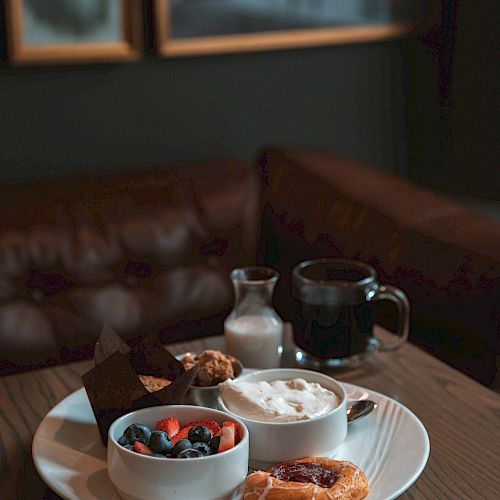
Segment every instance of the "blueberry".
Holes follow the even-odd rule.
[[[192,448],[196,450],[201,452],[203,456],[207,456],[212,454],[212,450],[210,447],[207,443],[200,442],[197,442],[193,443]]]
[[[134,451],[133,445],[126,444],[125,446],[124,444],[124,448],[130,451]]]
[[[204,426],[194,426],[189,429],[188,435],[188,439],[192,442],[200,442],[207,443],[211,440],[211,435],[209,429]]]
[[[160,458],[166,458],[165,455],[158,453],[154,453],[151,455],[149,456]]]
[[[218,449],[220,441],[220,436],[216,436],[212,438],[209,443],[208,443],[211,449],[213,454],[214,454],[218,453]]]
[[[126,439],[128,443],[133,443],[138,441],[148,446],[151,435],[151,430],[145,425],[136,423],[131,425],[124,431],[123,435],[125,439]]]
[[[198,458],[203,456],[203,454],[199,451],[195,449],[191,448],[187,448],[180,452],[176,457],[177,458],[183,459],[188,458]]]
[[[149,447],[153,453],[158,454],[163,454],[163,455],[167,453],[171,450],[172,446],[170,439],[167,434],[163,431],[159,430],[153,430],[149,442]]]
[[[130,444],[127,440],[125,436],[126,435],[122,435],[118,440],[118,442],[121,446],[125,446]]]
[[[171,451],[172,456],[175,457],[181,452],[186,449],[191,448],[192,448],[192,446],[191,442],[187,439],[183,439],[179,441],[173,446],[173,447]]]

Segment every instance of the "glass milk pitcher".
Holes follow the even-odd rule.
[[[279,273],[271,268],[261,267],[247,267],[234,269],[231,273],[235,294],[235,307],[226,319],[224,324],[226,352],[238,358],[246,368],[276,368],[280,366],[282,351],[283,322],[275,310],[272,304],[273,291],[279,277]]]

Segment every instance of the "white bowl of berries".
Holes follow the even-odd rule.
[[[107,457],[109,477],[123,500],[147,500],[159,498],[178,499],[214,499],[230,498],[246,478],[248,471],[249,437],[247,427],[237,418],[219,410],[185,405],[172,405],[146,408],[132,412],[117,419],[109,428]]]

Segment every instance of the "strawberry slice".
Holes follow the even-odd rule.
[[[157,422],[155,426],[155,430],[162,430],[171,438],[177,434],[180,430],[180,422],[175,418],[166,418]]]
[[[183,439],[188,439],[188,435],[189,431],[192,426],[191,425],[181,428],[180,430],[176,435],[171,438],[172,446],[176,446],[174,445],[179,441]]]
[[[195,426],[203,426],[208,428],[212,437],[217,434],[220,430],[220,426],[214,421],[202,420],[191,422],[180,429],[180,431],[176,435],[171,438],[172,446],[182,439],[188,439],[188,434],[190,429]]]
[[[235,442],[236,445],[241,439],[241,435],[240,437],[239,432],[236,423],[231,421],[228,421],[223,423],[223,428],[226,427],[230,427],[234,428]]]
[[[133,447],[134,451],[140,454],[147,455],[152,455],[152,452],[150,448],[146,445],[138,441],[135,441]]]
[[[218,452],[220,453],[228,450],[235,446],[236,442],[236,425],[231,425],[223,426],[221,434],[220,442],[218,448]]]

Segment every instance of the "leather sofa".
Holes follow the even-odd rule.
[[[412,342],[486,385],[499,387],[498,373],[500,334],[500,222],[477,214],[461,206],[413,184],[380,171],[319,151],[268,149],[264,151],[260,159],[264,188],[262,196],[264,211],[260,259],[284,273],[277,290],[277,308],[285,311],[293,306],[287,288],[290,282],[289,269],[305,257],[335,256],[366,261],[377,270],[380,281],[399,286],[408,294],[412,308],[410,338]],[[393,314],[382,306],[379,310],[378,322],[393,328]]]
[[[484,384],[494,384],[498,350],[500,279],[500,225],[404,181],[349,160],[314,151],[265,148],[257,166],[229,160],[189,165],[0,186],[1,213],[0,228],[0,374],[88,357],[105,320],[132,345],[150,331],[159,331],[164,342],[221,333],[222,323],[232,304],[229,269],[258,262],[276,267],[283,274],[276,291],[276,305],[283,318],[289,318],[293,307],[289,294],[290,268],[300,260],[318,256],[339,256],[365,260],[376,268],[382,281],[400,286],[408,293],[413,308],[411,340]],[[379,321],[390,326],[393,311],[381,309]]]
[[[148,332],[161,331],[164,341],[220,333],[222,321],[232,301],[232,295],[228,274],[231,268],[254,262],[259,220],[259,183],[254,166],[235,161],[219,161],[179,168],[160,168],[106,175],[89,175],[76,178],[0,187],[1,212],[0,225],[0,364],[2,374],[91,356],[93,345],[106,320],[131,345]]]

